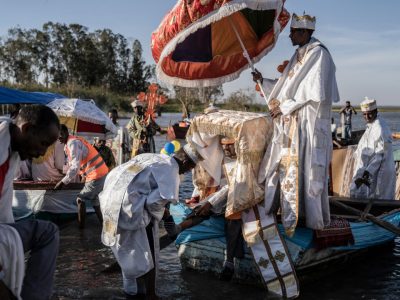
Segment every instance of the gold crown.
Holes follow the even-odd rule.
[[[306,15],[298,16],[297,14],[293,13],[293,18],[297,19],[295,20],[297,21],[308,20],[306,21],[314,22],[316,21],[316,17],[311,17],[310,15]]]

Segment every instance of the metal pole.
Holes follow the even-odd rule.
[[[253,64],[248,52],[245,46],[235,25],[230,17],[229,16],[229,21],[231,25],[240,44],[243,51],[243,55],[247,60],[252,71],[255,72],[254,64]],[[261,80],[257,80],[257,83],[259,87],[263,97],[265,99],[267,106],[269,103],[265,93],[261,82],[259,81]]]

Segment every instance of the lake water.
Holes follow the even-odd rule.
[[[328,299],[332,300],[365,299],[377,299],[388,300],[400,299],[400,238],[397,238],[394,243],[376,251],[367,254],[358,261],[348,263],[332,272],[320,273],[305,282],[301,282],[300,299]],[[173,244],[161,251],[159,279],[158,283],[160,296],[171,299],[272,299],[270,295],[266,295],[264,290],[241,284],[221,282],[218,278],[210,274],[202,274],[192,271],[182,271],[176,249]],[[400,113],[384,112],[379,115],[386,120],[391,127],[392,131],[400,131]],[[190,175],[186,175],[185,180],[181,186],[180,193],[181,199],[189,197],[191,193],[192,188]],[[180,118],[180,114],[165,114],[156,121],[162,126],[167,126]],[[360,112],[353,119],[353,129],[359,129],[366,128]],[[164,136],[156,136],[157,152],[162,148],[166,141]],[[332,113],[338,125],[340,119],[338,113]]]

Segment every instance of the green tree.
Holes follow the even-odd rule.
[[[153,77],[154,71],[154,67],[150,66],[146,66],[145,62],[142,57],[142,52],[143,52],[141,44],[139,40],[134,40],[132,47],[132,62],[130,68],[128,83],[128,91],[135,95],[141,92],[146,90],[149,84],[149,80]]]

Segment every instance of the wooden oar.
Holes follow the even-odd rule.
[[[340,207],[357,215],[361,217],[363,217],[363,216],[368,220],[389,231],[395,234],[400,236],[400,228],[388,222],[374,216],[368,213],[364,215],[364,212],[352,207],[333,199],[330,199],[330,203],[331,203],[336,206]]]

